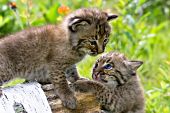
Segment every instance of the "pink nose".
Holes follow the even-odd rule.
[[[93,80],[99,80],[100,78],[100,74],[98,73],[96,73],[92,75]]]

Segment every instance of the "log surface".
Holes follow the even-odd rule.
[[[54,93],[53,85],[49,84],[41,86],[39,83],[33,82],[34,83],[29,83],[17,85],[13,87],[3,89],[3,94],[0,98],[0,113],[96,113],[99,111],[99,107],[98,103],[95,98],[93,94],[76,93],[76,97],[78,101],[78,104],[76,109],[74,110],[68,109],[63,106],[60,100]]]
[[[5,88],[2,90],[3,94],[0,99],[0,113],[52,113],[52,112],[49,105],[45,95],[42,89],[41,90],[41,85],[35,82],[31,83],[25,84],[20,84],[13,87],[7,88]]]
[[[77,91],[76,95],[77,101],[78,102],[77,107],[75,110],[71,110],[64,107],[61,102],[59,98],[54,94],[53,85],[50,84],[42,86],[42,88],[44,91],[47,97],[49,103],[51,107],[53,113],[98,113],[99,109],[99,105],[94,96],[95,95],[93,95],[89,93],[78,93]]]

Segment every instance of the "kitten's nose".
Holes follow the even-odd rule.
[[[93,71],[92,77],[94,80],[98,80],[102,78],[100,78],[102,74],[103,76],[104,74],[104,73],[100,71],[95,71],[94,73]]]
[[[96,80],[99,78],[99,74],[97,73],[96,73],[92,75],[92,77],[95,81]]]
[[[105,51],[101,50],[97,52],[99,53],[99,54],[104,52]]]
[[[103,47],[99,47],[98,45],[98,54],[105,52],[104,51]]]
[[[97,50],[98,54],[105,52],[104,51],[103,42],[102,42],[98,40],[97,43]]]

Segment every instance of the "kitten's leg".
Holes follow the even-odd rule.
[[[41,85],[50,84],[51,84],[51,80],[50,80],[48,71],[47,67],[44,67],[40,69],[36,72],[37,75],[35,76],[40,78],[36,78],[36,81],[40,83]]]
[[[132,111],[127,112],[130,113],[145,113],[145,106],[144,108],[145,104],[143,95],[141,95],[138,97],[139,101],[138,99],[137,101],[131,110]],[[140,98],[141,99],[139,99],[139,98]]]
[[[50,81],[48,70],[45,68],[41,68],[43,69],[40,69],[34,73],[34,77],[30,78],[32,79],[25,78],[25,83],[30,82],[37,82],[41,84],[41,85],[50,84],[51,84],[51,79]]]
[[[78,73],[77,70],[76,65],[72,65],[72,66],[66,69],[65,74],[66,77],[68,81],[72,83],[76,81],[80,78]]]
[[[138,109],[131,111],[127,112],[130,113],[145,113],[145,111],[142,107],[142,109]]]
[[[14,73],[13,75],[12,67],[13,67],[10,62],[7,58],[7,57],[4,56],[0,54],[0,95],[2,95],[2,90],[1,86],[6,82],[12,79],[13,79]]]
[[[37,82],[41,84],[42,85],[51,84],[51,83],[50,79],[42,80],[28,80],[26,79],[24,83],[35,82]]]
[[[101,83],[95,81],[85,80],[79,80],[74,83],[70,84],[71,89],[75,91],[86,92],[87,92],[98,93],[96,92],[107,90],[107,87],[105,86]]]
[[[48,78],[46,81],[38,81],[38,83],[40,83],[42,85],[51,84],[51,82]]]
[[[50,79],[52,83],[54,86],[55,90],[57,94],[60,98],[64,106],[69,107],[67,108],[75,109],[76,107],[76,99],[74,95],[74,94],[69,87],[67,82],[66,80],[65,71],[64,73],[65,68],[64,66],[58,67],[57,62],[54,66],[54,64],[51,64],[49,67],[49,73]]]
[[[132,113],[144,113],[146,112],[142,109],[140,110],[138,110]]]
[[[82,93],[89,92],[93,93],[96,97],[96,98],[103,107],[107,107],[105,109],[101,109],[104,110],[98,113],[110,113],[110,109],[108,105],[110,105],[110,104],[112,101],[112,94],[113,92],[105,85],[101,83],[96,81],[84,80],[79,80],[74,83],[70,84],[71,89],[75,91],[84,92]]]
[[[65,73],[66,77],[69,82],[73,83],[78,80],[89,80],[87,78],[81,77],[80,77],[76,67],[76,65],[72,65],[72,66],[66,69]]]

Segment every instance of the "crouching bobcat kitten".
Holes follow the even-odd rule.
[[[93,56],[98,54],[104,52],[105,47],[109,39],[109,36],[111,29],[108,23],[110,21],[117,17],[116,15],[109,15],[106,13],[96,9],[90,8],[84,8],[76,11],[67,16],[63,22],[59,25],[49,25],[41,27],[36,27],[24,30],[15,34],[10,35],[0,40],[0,85],[7,81],[16,77],[24,78],[27,80],[36,80],[42,82],[49,81],[53,83],[56,92],[62,101],[64,106],[72,109],[76,108],[76,99],[73,92],[69,88],[66,80],[65,73],[66,68],[73,67],[74,64],[82,60],[86,54],[92,55]]]
[[[72,89],[82,92],[90,92],[94,93],[101,106],[101,109],[105,111],[102,112],[115,113],[144,113],[144,96],[142,87],[141,87],[139,79],[136,73],[136,70],[142,65],[142,61],[130,61],[126,59],[124,55],[119,53],[110,52],[110,53],[104,55],[98,59],[94,66],[92,76],[94,81],[86,80],[79,80],[72,84],[71,85]]]

